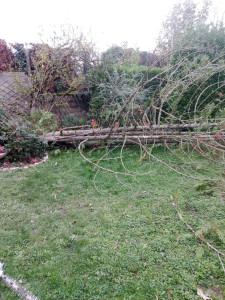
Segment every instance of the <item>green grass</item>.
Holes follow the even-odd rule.
[[[183,177],[155,162],[148,163],[147,158],[140,162],[137,148],[128,148],[124,153],[126,166],[135,171],[144,172],[151,168],[152,174],[137,177],[125,176],[99,172],[95,181],[98,193],[93,182],[93,166],[82,160],[77,152],[69,151],[56,156],[52,155],[46,163],[27,169],[0,173],[0,260],[5,263],[5,272],[16,279],[21,280],[24,286],[30,290],[42,300],[55,299],[155,299],[200,299],[197,295],[197,286],[201,285],[204,289],[214,288],[219,292],[212,299],[223,299],[225,295],[225,282],[223,270],[216,254],[194,237],[181,221],[171,203],[173,198],[186,221],[196,230],[211,222],[213,227],[206,234],[205,238],[215,246],[222,250],[224,245],[216,230],[224,224],[224,200],[214,193],[206,193],[195,188],[196,181]],[[0,281],[0,297],[4,300],[19,299]],[[102,161],[101,164],[119,171],[123,170],[118,160]],[[89,158],[96,160],[103,153],[99,150],[94,152],[86,152]],[[195,168],[200,175],[205,175],[206,163],[203,168]],[[165,157],[163,150],[159,148],[157,153],[158,157]],[[110,157],[118,157],[120,150],[116,150]],[[167,158],[176,161],[169,153]],[[199,158],[198,165],[203,163]],[[207,175],[212,176],[214,171]]]

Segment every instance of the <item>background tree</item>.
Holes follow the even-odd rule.
[[[206,23],[207,19],[208,19],[211,2],[210,0],[203,0],[201,8],[194,0],[185,0],[179,2],[175,4],[172,10],[162,25],[162,29],[158,39],[159,51],[165,55],[165,51],[169,59],[171,53],[177,48],[182,48],[183,44],[181,43],[183,35],[190,29],[195,29],[199,24]]]
[[[55,33],[50,43],[30,44],[26,46],[17,45],[15,46],[18,50],[16,53],[16,58],[17,64],[24,69],[28,70],[27,62],[29,61],[30,67],[30,72],[28,72],[28,78],[29,84],[25,86],[20,80],[17,80],[17,88],[30,99],[29,106],[30,113],[34,107],[43,109],[50,110],[55,106],[61,104],[64,96],[78,92],[85,88],[85,75],[88,69],[94,65],[95,53],[92,43],[87,41],[82,34],[75,35],[74,31],[68,34],[63,31],[61,36]],[[24,59],[27,53],[28,58]]]
[[[92,99],[90,103],[90,111],[99,124],[105,126],[109,125],[123,105],[126,98],[133,93],[141,80],[145,77],[144,82],[160,73],[162,69],[156,66],[157,65],[157,55],[146,54],[146,61],[143,60],[143,52],[125,47],[113,46],[103,53],[99,64],[89,72],[87,77],[90,89],[92,93]],[[140,121],[140,110],[137,115],[133,111],[138,109],[138,107],[147,107],[150,95],[155,91],[157,84],[158,86],[159,79],[157,79],[157,83],[152,81],[151,85],[146,85],[144,89],[136,94],[131,107],[127,107],[120,118],[120,125]],[[128,110],[131,114],[128,118],[124,117]],[[150,56],[152,59],[147,61]]]
[[[28,63],[29,55],[27,55],[28,51],[28,49],[25,49],[25,45],[20,43],[14,43],[16,44],[11,44],[11,48],[12,47],[14,51],[13,56],[14,54],[14,70],[17,71],[28,73]]]
[[[11,66],[13,61],[13,55],[11,50],[7,44],[5,40],[0,39],[0,72],[10,71]]]

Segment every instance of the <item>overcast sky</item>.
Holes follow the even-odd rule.
[[[114,44],[120,45],[126,41],[129,47],[139,48],[141,50],[152,50],[155,45],[155,41],[158,35],[162,21],[165,19],[176,0],[1,0],[0,37],[8,42],[34,42],[38,41],[38,33],[44,30],[47,36],[52,28],[61,24],[70,24],[77,27],[92,39],[100,51],[105,50]],[[225,0],[213,0],[213,4],[217,7],[218,14],[221,15],[225,10]]]

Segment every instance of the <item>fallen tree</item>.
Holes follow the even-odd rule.
[[[59,131],[48,133],[44,136],[47,142],[55,142],[59,143],[68,142],[77,142],[86,140],[91,141],[102,141],[115,140],[123,142],[125,137],[130,140],[138,140],[136,139],[146,140],[147,143],[163,143],[165,140],[170,143],[172,142],[191,141],[217,141],[219,140],[223,141],[225,137],[225,132],[223,129],[223,122],[219,123],[205,123],[201,124],[197,123],[189,124],[169,124],[146,126],[139,126],[123,127],[115,128],[111,133],[111,128],[101,128],[83,129],[65,130],[63,129]],[[196,128],[205,128],[201,133],[192,130]],[[208,131],[213,128],[213,131]]]

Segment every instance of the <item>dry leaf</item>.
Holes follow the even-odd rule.
[[[89,203],[89,207],[93,207],[93,204],[91,203]]]
[[[92,235],[95,236],[98,234],[96,232],[92,232]]]
[[[197,295],[201,297],[202,299],[207,300],[211,300],[213,299],[208,297],[208,296],[204,294],[204,292],[200,286],[198,286],[197,289]]]
[[[144,153],[142,157],[143,160],[146,156],[146,153]]]
[[[118,247],[118,239],[115,243],[115,246],[112,248],[115,249]]]
[[[56,200],[56,196],[57,197],[55,193],[52,193],[52,195]]]

